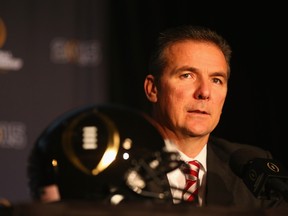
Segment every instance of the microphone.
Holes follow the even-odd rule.
[[[258,152],[246,149],[239,149],[233,153],[229,162],[230,167],[234,173],[242,179],[248,188],[253,194],[256,198],[263,199],[279,199],[284,198],[286,202],[288,199],[288,183],[287,185],[288,177],[288,173],[280,162],[272,159],[264,158]]]
[[[126,179],[126,184],[130,189],[138,194],[143,197],[152,198],[156,200],[169,201],[173,199],[170,190],[170,186],[168,180],[166,176],[167,173],[180,167],[184,162],[180,160],[180,156],[178,152],[169,152],[164,151],[160,152],[156,152],[153,154],[138,160],[134,160],[130,169],[126,172],[125,181]],[[147,186],[152,183],[154,185],[152,190]]]

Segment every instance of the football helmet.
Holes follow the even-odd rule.
[[[174,152],[166,152],[165,147],[165,142],[149,117],[142,112],[126,107],[115,105],[98,105],[92,104],[69,111],[56,118],[39,136],[33,146],[28,161],[28,175],[30,192],[34,199],[39,199],[42,187],[54,184],[58,185],[61,200],[95,200],[117,204],[125,200],[171,200],[169,184],[165,174],[181,165],[178,154]]]

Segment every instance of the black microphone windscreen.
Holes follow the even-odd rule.
[[[243,177],[244,166],[250,161],[256,158],[260,158],[264,156],[260,154],[261,153],[248,149],[242,148],[240,149],[235,151],[231,156],[229,163],[231,169],[235,174],[241,178]]]
[[[242,148],[232,153],[229,163],[231,169],[237,176],[241,178],[248,188],[253,194],[256,197],[262,199],[278,199],[284,197],[288,201],[288,186],[286,182],[288,181],[288,174],[284,167],[277,161],[271,158],[267,158],[263,152],[245,148]]]

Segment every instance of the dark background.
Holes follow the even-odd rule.
[[[147,71],[147,65],[152,43],[158,32],[170,27],[185,24],[193,24],[211,27],[224,36],[232,46],[231,76],[228,95],[220,123],[213,134],[234,141],[256,145],[269,150],[288,168],[286,135],[287,107],[287,35],[287,8],[277,2],[258,3],[238,2],[224,3],[220,1],[205,1],[179,0],[175,1],[153,0],[53,0],[49,1],[25,0],[0,0],[0,15],[7,27],[7,38],[0,50],[11,51],[13,56],[21,58],[25,64],[19,71],[0,72],[0,132],[6,131],[11,122],[20,122],[25,125],[27,137],[24,145],[18,149],[10,146],[8,141],[0,137],[0,166],[1,174],[0,195],[16,202],[29,200],[26,171],[27,157],[36,139],[48,124],[62,113],[80,106],[92,103],[115,103],[142,110],[147,110],[147,104],[143,90],[143,81]],[[95,65],[80,65],[72,59],[64,64],[53,63],[49,57],[49,47],[52,40],[61,37],[68,40],[76,39],[82,42],[95,40],[101,43],[101,61]]]

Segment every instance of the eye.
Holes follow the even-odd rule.
[[[180,77],[185,79],[190,78],[192,77],[191,73],[183,73],[185,74],[181,74]]]
[[[218,78],[214,78],[212,79],[213,83],[219,84],[223,84],[223,81],[220,79]]]

